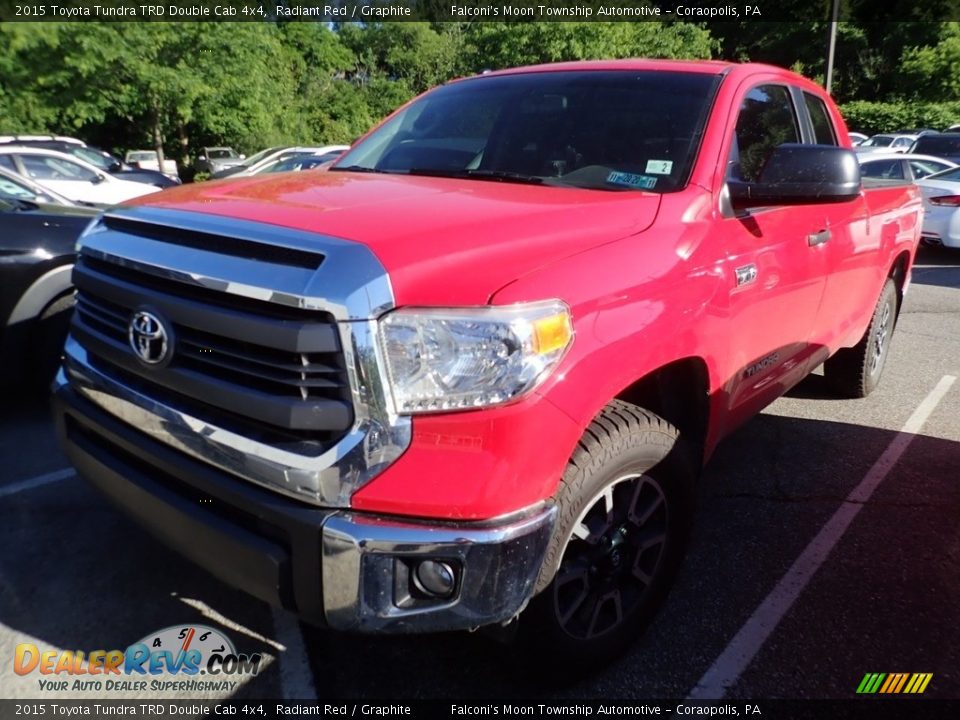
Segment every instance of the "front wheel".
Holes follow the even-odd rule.
[[[686,451],[676,428],[655,415],[626,402],[614,401],[591,423],[569,463],[556,497],[560,512],[538,585],[543,588],[518,621],[522,642],[537,649],[541,658],[555,658],[568,669],[590,669],[617,656],[641,634],[663,601],[684,553],[692,514],[696,472],[693,454]]]
[[[888,279],[882,290],[866,333],[855,347],[847,349],[842,349],[824,363],[824,376],[829,386],[839,395],[852,398],[863,398],[873,392],[878,386],[887,357],[896,322],[898,303],[897,291],[892,279]]]

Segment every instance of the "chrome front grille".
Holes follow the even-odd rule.
[[[316,432],[321,442],[332,443],[351,427],[353,420],[349,383],[334,319],[329,314],[313,311],[307,314],[266,307],[261,314],[247,302],[244,310],[230,309],[227,297],[221,308],[207,300],[193,297],[189,286],[178,287],[178,283],[160,283],[147,273],[81,255],[74,269],[74,281],[79,295],[72,334],[99,363],[112,365],[154,387],[159,393],[167,392],[201,399],[209,406],[287,431]],[[148,306],[170,320],[175,338],[172,361],[165,367],[149,367],[139,362],[127,340],[130,319],[136,310]]]
[[[65,369],[70,382],[92,401],[170,446],[254,482],[319,505],[348,507],[352,493],[394,461],[410,443],[410,421],[393,413],[376,341],[376,318],[394,305],[388,279],[376,258],[363,245],[275,226],[151,208],[113,210],[84,236],[73,274],[79,297],[65,354]],[[150,364],[139,359],[128,338],[132,318],[143,311],[162,318],[170,333],[171,354],[163,363]]]

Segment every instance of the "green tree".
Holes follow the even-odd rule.
[[[947,101],[960,100],[960,22],[949,22],[942,25],[941,34],[936,44],[922,47],[912,47],[904,51],[901,65],[904,94],[934,101]]]
[[[466,49],[467,63],[472,70],[497,69],[535,63],[588,59],[642,57],[665,58],[710,58],[718,47],[706,29],[689,23],[621,22],[495,23],[471,24],[466,34]]]

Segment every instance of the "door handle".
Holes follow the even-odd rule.
[[[812,247],[826,243],[831,239],[832,235],[831,230],[827,229],[816,233],[809,234],[807,237],[808,245]]]

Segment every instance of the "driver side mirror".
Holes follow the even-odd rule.
[[[106,180],[104,179],[106,179],[104,175],[97,174],[93,179],[90,180],[91,184],[96,185],[100,184]]]
[[[728,180],[728,186],[731,203],[738,210],[752,207],[851,202],[859,196],[862,187],[859,163],[853,151],[835,146],[792,144],[783,144],[773,149],[755,182]]]

